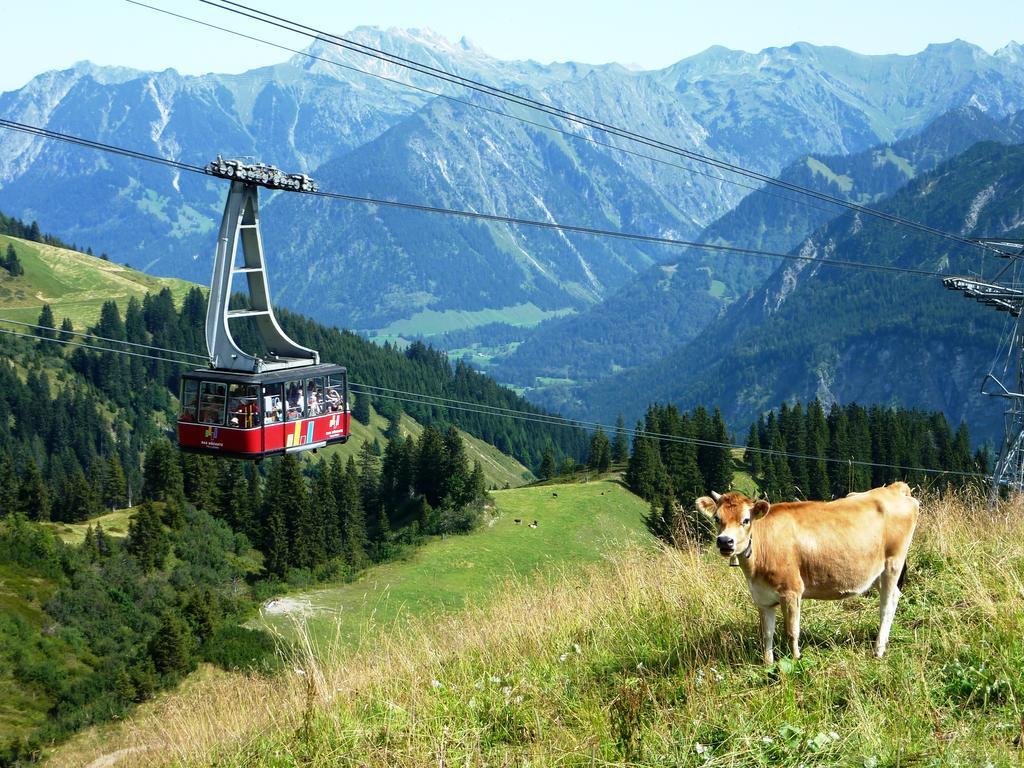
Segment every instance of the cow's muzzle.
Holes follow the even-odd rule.
[[[735,553],[735,541],[731,536],[721,535],[716,538],[716,544],[721,555],[727,557]]]

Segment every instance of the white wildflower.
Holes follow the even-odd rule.
[[[431,682],[431,686],[435,689],[442,687],[442,685],[440,681],[436,679],[432,679]]]

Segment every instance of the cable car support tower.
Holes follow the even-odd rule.
[[[286,175],[275,167],[260,163],[247,165],[235,160],[224,160],[220,156],[205,167],[205,172],[231,181],[218,238],[205,329],[211,368],[253,373],[319,364],[319,353],[298,344],[287,336],[276,319],[270,297],[259,220],[258,187],[304,192],[318,192],[317,184],[305,174]],[[250,317],[268,355],[265,359],[243,351],[233,339],[230,321]],[[234,280],[235,276],[245,276],[249,308],[232,310],[229,306],[233,292],[239,289]],[[242,261],[236,264],[238,250],[242,251]]]
[[[1014,319],[1008,340],[1008,356],[1003,381],[990,371],[982,382],[981,393],[1003,398],[1008,401],[1003,442],[995,467],[990,494],[990,505],[994,506],[1003,487],[1010,493],[1024,493],[1024,330],[1020,326],[1019,318],[1024,311],[1024,290],[997,282],[1024,254],[1024,241],[998,238],[985,238],[977,241],[1010,262],[997,275],[994,282],[986,282],[976,278],[955,276],[944,278],[943,283],[948,289],[960,291],[967,297],[1003,312],[1008,312]]]

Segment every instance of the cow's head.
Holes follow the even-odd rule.
[[[723,494],[712,492],[711,497],[700,497],[695,501],[699,510],[710,517],[717,525],[717,534],[716,544],[722,556],[729,557],[746,552],[751,542],[751,530],[752,522],[768,513],[770,506],[766,500],[754,501],[740,493],[734,492]]]

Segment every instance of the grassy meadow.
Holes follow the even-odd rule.
[[[116,263],[104,261],[79,252],[0,234],[0,250],[5,251],[9,243],[13,246],[25,270],[24,276],[0,278],[0,310],[2,317],[35,324],[44,303],[51,304],[57,326],[66,317],[71,319],[75,329],[80,331],[97,322],[102,304],[108,300],[115,300],[123,313],[130,297],[142,298],[146,292],[158,293],[164,286],[170,289],[178,306],[192,284],[178,279],[153,277]]]
[[[400,625],[427,616],[435,617],[498,599],[510,582],[576,568],[601,560],[607,553],[651,541],[642,519],[648,507],[614,480],[601,480],[582,484],[534,487],[492,492],[495,508],[480,530],[470,535],[440,538],[412,551],[407,559],[374,566],[353,583],[289,595],[264,612],[258,623],[290,640],[305,633],[324,651],[349,653],[360,646],[373,647],[382,635],[392,632]],[[528,527],[536,519],[538,528]]]
[[[883,661],[871,658],[871,645],[877,626],[877,597],[807,604],[804,611],[804,658],[796,663],[785,655],[770,669],[759,663],[757,620],[740,573],[706,549],[625,549],[604,562],[564,567],[560,578],[539,582],[510,579],[487,602],[458,612],[425,614],[346,654],[309,632],[282,677],[222,675],[143,707],[135,719],[101,735],[86,735],[55,756],[52,765],[82,765],[105,754],[125,758],[95,765],[268,766],[609,766],[723,766],[818,765],[870,766],[1015,766],[1021,763],[1021,700],[1024,684],[1024,504],[1016,503],[991,516],[979,499],[926,499],[889,651]]]

